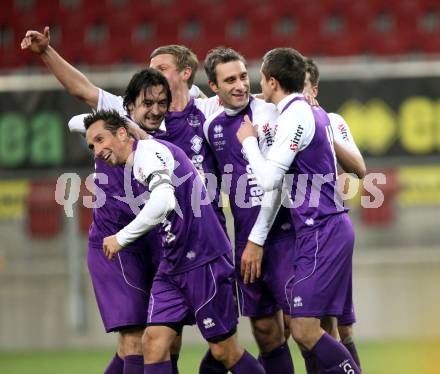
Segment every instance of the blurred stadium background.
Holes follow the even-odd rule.
[[[85,255],[90,212],[80,201],[75,206],[75,218],[68,219],[54,197],[55,181],[62,172],[79,173],[83,181],[92,171],[92,159],[80,137],[68,133],[66,124],[71,116],[89,110],[85,105],[65,93],[58,82],[50,76],[38,57],[20,50],[20,42],[27,29],[42,30],[45,25],[51,26],[51,43],[60,54],[86,74],[95,84],[112,92],[121,93],[134,72],[147,64],[149,53],[157,46],[173,43],[183,44],[193,49],[201,61],[209,49],[220,44],[235,48],[248,59],[254,93],[258,91],[258,70],[261,56],[272,47],[291,46],[316,59],[321,71],[320,104],[329,111],[337,112],[345,117],[365,158],[370,172],[382,172],[387,176],[386,183],[379,186],[385,197],[383,205],[375,210],[360,207],[360,195],[369,196],[361,189],[349,202],[357,236],[354,264],[354,295],[358,318],[355,333],[366,373],[439,373],[440,329],[440,149],[440,1],[436,0],[308,0],[187,0],[108,0],[97,2],[81,0],[2,0],[0,9],[0,372],[50,372],[46,362],[72,362],[72,367],[57,372],[93,373],[101,371],[115,346],[115,336],[104,334],[86,270]],[[193,329],[184,336],[187,346],[186,373],[194,373],[203,344]],[[244,321],[240,328],[240,339],[251,345],[248,323]],[[204,72],[200,71],[195,82],[209,95]],[[75,350],[68,359],[66,351]]]

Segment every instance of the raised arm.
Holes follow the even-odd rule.
[[[21,49],[30,51],[35,54],[39,55],[42,60],[53,74],[65,88],[67,92],[83,101],[96,110],[99,98],[99,88],[92,84],[86,76],[65,60],[50,46],[50,31],[47,25],[42,33],[33,30],[27,31],[21,43]]]

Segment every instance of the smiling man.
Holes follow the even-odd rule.
[[[125,164],[133,168],[134,177],[149,193],[144,206],[134,220],[115,234],[104,239],[103,248],[106,257],[110,260],[127,245],[157,226],[161,226],[163,249],[158,271],[154,277],[148,313],[148,326],[143,337],[144,361],[144,374],[171,374],[173,369],[170,357],[171,344],[187,321],[196,321],[200,331],[207,342],[214,357],[221,362],[233,373],[246,373],[263,374],[264,370],[255,358],[238,345],[236,334],[237,314],[233,294],[233,266],[229,258],[230,244],[210,204],[201,204],[198,211],[194,210],[194,190],[204,199],[207,193],[202,180],[193,165],[181,149],[165,141],[149,139],[136,142],[128,134],[126,120],[115,111],[99,111],[84,120],[87,142],[96,157],[112,165]],[[180,206],[179,214],[173,209]],[[147,98],[155,100],[147,93]]]
[[[292,281],[291,294],[291,334],[302,349],[317,359],[326,373],[361,373],[348,350],[338,341],[325,332],[320,325],[320,318],[326,316],[337,316],[342,315],[350,283],[354,240],[354,232],[352,224],[338,192],[336,183],[337,173],[332,131],[327,113],[321,107],[311,107],[306,101],[303,94],[306,66],[304,57],[292,48],[277,48],[267,52],[263,59],[260,82],[265,100],[276,105],[280,114],[273,146],[266,155],[262,155],[257,143],[256,130],[247,116],[237,133],[260,185],[267,191],[282,187],[286,173],[290,175],[288,191],[292,201],[296,200],[299,193],[303,200],[290,209],[297,237],[295,244],[295,277]]]
[[[101,159],[95,159],[94,183],[99,200],[105,200],[104,204],[93,208],[93,218],[88,237],[87,264],[101,318],[107,333],[118,332],[118,346],[117,351],[105,370],[105,374],[143,373],[143,361],[141,339],[147,320],[146,312],[148,305],[152,277],[155,271],[153,264],[152,251],[146,248],[155,245],[156,240],[151,240],[146,236],[140,238],[129,245],[123,253],[118,254],[118,260],[108,264],[102,252],[103,238],[119,230],[135,217],[130,205],[115,197],[126,196],[126,188],[128,184],[137,198],[137,183],[132,180],[125,184],[123,166],[112,168]],[[45,27],[43,33],[36,31],[28,31],[21,43],[21,48],[38,55],[69,93],[96,109],[105,104],[107,99],[105,92],[96,86],[84,75],[60,56],[50,45],[49,27]],[[136,74],[131,81],[126,93],[125,103],[121,100],[118,104],[125,115],[131,117],[147,129],[156,129],[162,121],[171,101],[171,93],[169,88],[165,89],[166,101],[160,100],[155,87],[167,88],[169,83],[158,71],[147,69]],[[85,132],[82,116],[68,123],[71,131]],[[106,157],[113,160],[113,155],[107,153]],[[151,90],[152,97],[146,100]],[[133,125],[131,129],[139,127]]]
[[[293,363],[284,334],[283,312],[288,316],[290,312],[288,301],[285,296],[285,285],[294,275],[293,253],[295,236],[288,210],[283,207],[278,216],[263,251],[259,238],[253,235],[253,228],[260,213],[264,198],[264,191],[258,184],[240,143],[235,136],[246,114],[259,126],[259,147],[265,153],[272,145],[278,113],[275,106],[250,96],[250,83],[244,58],[237,52],[229,48],[218,47],[211,50],[206,56],[204,65],[211,89],[218,95],[224,107],[208,118],[204,125],[205,136],[208,141],[221,168],[230,170],[231,179],[229,195],[234,222],[236,276],[239,289],[238,298],[242,315],[250,318],[253,333],[260,350],[260,360],[268,374],[283,373],[294,373]]]

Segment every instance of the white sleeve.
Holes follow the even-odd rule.
[[[193,84],[190,89],[189,91],[190,97],[194,98],[198,98],[198,97],[200,93],[200,88],[196,85]]]
[[[335,141],[344,146],[354,150],[358,150],[358,148],[351,133],[350,129],[347,123],[342,116],[335,113],[328,113]]]
[[[277,130],[274,143],[267,154],[267,159],[287,171],[290,167],[296,155],[307,147],[313,139],[315,132],[315,120],[310,106],[306,102],[299,101],[293,103],[286,111],[279,116]]]
[[[220,100],[218,96],[212,96],[214,97],[204,98],[199,98],[195,99],[195,103],[197,108],[204,114],[205,118],[209,117],[220,109],[223,106],[220,104]]]
[[[127,113],[123,106],[123,99],[121,96],[117,96],[110,93],[104,90],[100,89],[99,90],[99,98],[97,108],[97,110],[106,110],[113,109],[117,111],[121,115],[125,116]]]
[[[69,120],[68,125],[70,132],[78,132],[82,134],[85,134],[86,130],[85,131],[84,121],[85,117],[86,117],[91,114],[89,113],[85,113],[87,114],[83,114],[77,115],[73,117]]]
[[[139,182],[148,187],[151,192],[149,198],[146,202],[144,207],[132,222],[118,232],[116,235],[117,240],[120,245],[125,246],[138,238],[150,230],[164,219],[168,213],[174,209],[175,203],[174,188],[171,183],[171,176],[174,169],[174,160],[171,153],[168,148],[152,139],[139,141],[134,157],[133,166],[133,172],[135,177]]]
[[[284,174],[290,167],[297,153],[306,148],[313,138],[315,130],[315,125],[314,118],[309,106],[304,106],[302,102],[292,104],[279,118],[277,130],[274,141],[267,154],[265,159],[258,146],[257,139],[253,137],[246,138],[243,143],[243,147],[247,155],[249,162],[256,177],[258,184],[262,186],[265,191],[269,191],[281,187]]]
[[[142,184],[151,190],[151,182],[156,175],[160,175],[162,179],[167,177],[171,182],[171,177],[174,170],[174,159],[171,153],[167,147],[159,143],[153,139],[139,140],[134,157],[133,172],[136,179]]]
[[[281,205],[281,189],[275,189],[264,194],[259,214],[255,223],[249,235],[248,240],[253,242],[261,246],[263,246]]]
[[[175,201],[174,190],[171,184],[160,184],[151,191],[150,196],[148,200],[143,208],[136,217],[136,218],[116,234],[116,239],[119,244],[124,247],[131,243],[141,236],[148,232],[158,224],[163,221],[167,214],[175,208]]]

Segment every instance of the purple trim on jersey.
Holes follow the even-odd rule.
[[[243,244],[247,242],[248,237],[257,218],[261,207],[261,202],[264,192],[262,188],[258,186],[254,175],[247,172],[251,171],[249,163],[245,156],[241,143],[237,139],[236,134],[242,122],[245,115],[248,115],[252,122],[253,116],[251,105],[252,99],[249,103],[242,111],[232,116],[227,115],[224,111],[212,120],[208,129],[208,138],[220,168],[224,170],[226,165],[232,165],[231,182],[231,186],[229,194],[230,199],[231,209],[234,219],[235,240],[237,244]],[[282,207],[277,217],[267,238],[267,242],[271,242],[286,237],[294,237],[289,210]],[[236,245],[238,249],[241,245]]]
[[[195,100],[191,98],[184,110],[180,112],[167,112],[165,119],[166,131],[157,131],[153,136],[157,139],[165,140],[181,148],[201,174],[206,174],[211,173],[217,177],[217,185],[211,187],[209,192],[212,197],[214,210],[226,233],[226,221],[222,210],[219,206],[221,173],[220,173],[214,156],[209,146],[204,138],[203,127],[206,117],[204,113],[196,106]]]
[[[170,274],[176,274],[188,271],[203,265],[231,251],[231,246],[227,237],[218,220],[211,204],[199,204],[199,199],[205,199],[207,192],[202,179],[192,163],[180,148],[164,140],[155,140],[169,149],[177,165],[172,176],[172,183],[174,187],[177,205],[176,209],[167,216],[160,229],[162,238],[163,254],[159,267],[159,272]]]
[[[287,173],[287,182],[291,187],[291,196],[294,206],[291,212],[297,236],[300,232],[314,230],[325,222],[331,216],[347,212],[340,195],[338,191],[336,161],[334,151],[332,130],[327,113],[321,107],[311,107],[315,121],[315,133],[310,143],[305,149],[298,152]],[[295,97],[283,108],[282,113],[294,102],[299,100],[305,101],[304,97]],[[325,180],[322,176],[327,176]]]
[[[95,179],[97,201],[105,200],[104,206],[93,208],[93,220],[89,230],[89,243],[94,246],[102,247],[103,238],[115,234],[129,223],[135,218],[135,214],[127,203],[120,201],[116,197],[120,196],[124,197],[127,195],[124,189],[124,165],[113,167],[99,159],[95,159],[95,173],[107,175],[108,183],[105,183],[98,178]],[[154,237],[153,232],[140,238],[123,249],[126,251],[144,251],[149,249],[149,240],[158,241]],[[134,197],[139,196],[143,191],[139,191],[138,184],[133,175],[131,175],[131,181],[130,185]]]

